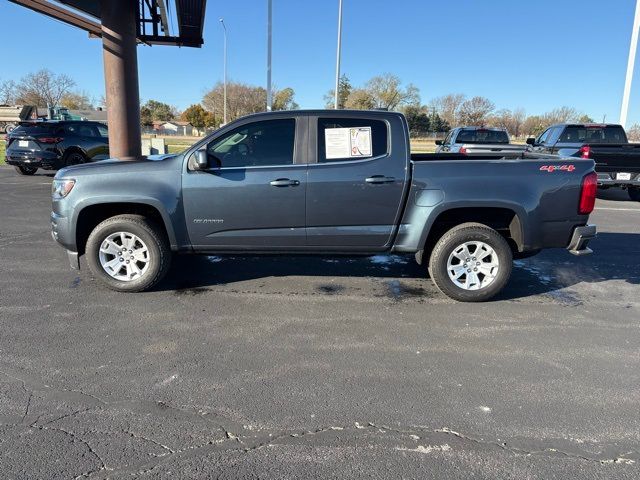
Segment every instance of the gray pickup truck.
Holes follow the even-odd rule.
[[[471,126],[469,127],[461,127],[455,128],[449,131],[445,139],[436,141],[436,153],[482,154],[483,153],[491,154],[521,152],[527,150],[527,146],[511,144],[508,132],[502,128],[495,128]]]
[[[511,155],[410,154],[408,126],[403,115],[391,111],[283,111],[253,115],[232,122],[179,154],[132,161],[109,160],[61,169],[53,181],[52,236],[67,250],[72,267],[79,268],[79,255],[84,254],[94,275],[115,291],[135,292],[151,288],[167,273],[172,253],[225,254],[274,254],[371,255],[383,252],[414,253],[419,264],[428,264],[431,277],[442,293],[461,301],[485,301],[501,291],[510,277],[513,257],[529,256],[545,248],[562,247],[577,255],[592,252],[586,245],[596,235],[595,227],[586,223],[595,203],[596,179],[593,161],[525,153]]]

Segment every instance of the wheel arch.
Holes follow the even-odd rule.
[[[174,231],[168,216],[163,210],[150,202],[141,201],[119,202],[102,202],[85,205],[79,211],[75,222],[76,228],[76,243],[78,254],[84,254],[87,241],[92,230],[103,221],[107,219],[118,215],[129,214],[140,215],[153,221],[162,228],[172,249],[176,246],[176,241]]]

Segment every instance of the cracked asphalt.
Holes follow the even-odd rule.
[[[64,251],[52,241],[48,230],[50,175],[19,177],[8,166],[0,171],[0,479],[134,478],[386,478],[587,479],[640,478],[640,205],[615,192],[602,194],[592,221],[600,227],[594,255],[578,259],[559,249],[517,262],[509,287],[497,301],[478,305],[454,303],[440,294],[410,257],[384,256],[357,259],[184,257],[175,259],[169,278],[154,292],[126,295],[106,290],[96,283],[84,265],[80,274],[69,269]]]

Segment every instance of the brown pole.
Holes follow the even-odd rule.
[[[129,0],[101,0],[101,9],[103,54],[109,134],[109,142],[110,156],[124,161],[141,157],[141,137],[139,92],[137,67],[136,12],[136,3]]]

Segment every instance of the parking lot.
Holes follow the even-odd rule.
[[[517,262],[511,282],[499,300],[484,304],[457,304],[439,293],[412,257],[384,256],[358,259],[181,257],[175,260],[167,280],[151,293],[119,294],[100,287],[85,268],[79,273],[69,269],[64,251],[50,239],[49,227],[51,175],[17,176],[12,168],[0,167],[0,478],[316,478],[638,478],[640,457],[640,207],[621,192],[603,192],[591,219],[600,229],[592,256],[577,258],[560,249]]]

